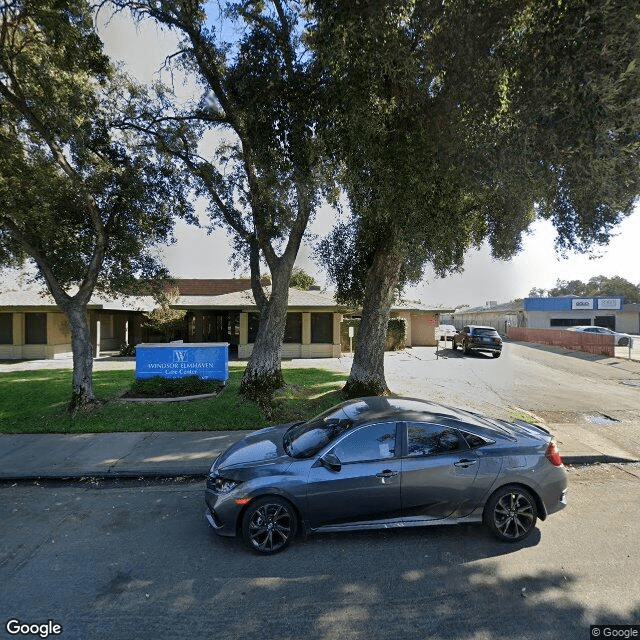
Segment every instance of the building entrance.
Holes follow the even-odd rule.
[[[614,315],[610,315],[606,316],[596,316],[594,320],[594,325],[597,326],[607,328],[615,331],[615,321],[616,319]]]

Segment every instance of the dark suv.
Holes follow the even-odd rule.
[[[494,358],[500,357],[502,348],[502,340],[495,328],[488,326],[482,326],[471,325],[463,327],[462,332],[455,335],[452,342],[454,351],[459,346],[463,348],[465,355],[472,351],[478,351],[491,352]]]

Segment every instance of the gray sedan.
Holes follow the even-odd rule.
[[[552,436],[541,427],[518,421],[506,422],[419,400],[371,397],[347,401],[306,422],[275,426],[257,431],[230,447],[215,460],[208,476],[206,489],[207,519],[218,535],[230,536],[240,535],[249,549],[265,555],[281,551],[292,541],[297,531],[318,532],[482,522],[502,541],[516,542],[530,535],[538,521],[566,506],[566,472]]]

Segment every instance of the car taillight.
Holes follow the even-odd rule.
[[[555,466],[562,466],[562,459],[556,444],[555,440],[551,440],[548,446],[546,454],[547,459]]]

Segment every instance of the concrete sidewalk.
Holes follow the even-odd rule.
[[[53,479],[90,477],[109,478],[170,477],[204,477],[216,456],[230,445],[250,433],[245,431],[223,432],[153,432],[86,434],[48,434],[20,435],[6,434],[0,435],[0,480]],[[624,450],[600,434],[592,434],[587,438],[584,426],[575,424],[547,424],[547,428],[555,434],[562,457],[566,464],[578,465],[605,462],[638,464],[625,464],[625,469],[640,478],[640,451]]]
[[[0,434],[0,481],[43,478],[120,477],[204,477],[216,456],[234,442],[245,436],[248,432],[203,431],[199,432],[160,432],[65,434]],[[640,478],[640,424],[621,422],[611,426],[605,426],[585,423],[549,423],[543,425],[556,437],[561,455],[566,464],[579,465],[605,462],[623,464],[626,471]],[[348,371],[352,362],[349,356],[338,359],[306,360],[296,361],[295,366],[321,366],[338,371]],[[60,368],[61,361],[30,361],[17,363],[0,364],[0,372],[51,367]],[[640,363],[615,359],[598,359],[587,354],[580,354],[608,367],[612,365],[633,375],[640,376]],[[105,358],[95,361],[94,370],[135,368],[134,359]],[[387,367],[392,377],[394,370],[393,361],[399,358],[391,353]],[[433,348],[424,348],[424,355],[434,359]]]

